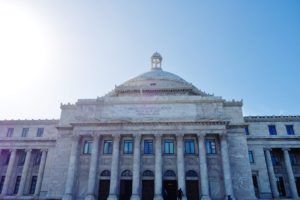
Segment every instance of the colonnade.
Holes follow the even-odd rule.
[[[289,149],[287,148],[282,148],[284,160],[285,167],[287,172],[288,182],[290,187],[291,195],[293,199],[299,199],[299,198],[296,185],[295,178],[292,168],[291,162],[290,160]],[[271,155],[272,148],[266,148],[265,150],[266,162],[269,176],[271,189],[273,197],[275,198],[279,198],[279,193],[277,185],[277,181],[274,170]]]
[[[1,193],[1,197],[2,196],[12,195],[10,193],[11,184],[15,166],[16,164],[17,152],[18,150],[22,150],[23,151],[24,149],[9,149],[10,153],[10,156],[8,164],[2,189]],[[26,155],[25,160],[22,171],[21,178],[17,194],[17,196],[23,196],[24,194],[25,185],[30,169],[30,162],[32,154],[32,149],[25,149]],[[40,192],[41,188],[44,171],[47,155],[47,149],[41,149],[42,154],[41,157],[37,178],[36,186],[35,187],[34,196],[38,196]],[[1,151],[5,149],[1,149],[0,151],[0,155],[1,155]]]
[[[65,192],[62,200],[70,200],[74,198],[75,192],[76,174],[79,154],[78,156],[80,140],[80,136],[74,134],[72,145],[67,178]],[[113,134],[113,146],[111,167],[110,186],[108,200],[118,200],[119,168],[119,153],[121,134]],[[208,176],[207,171],[208,171],[206,155],[205,140],[205,134],[198,134],[199,164],[201,192],[201,199],[210,200]],[[155,162],[154,195],[154,200],[163,200],[162,191],[162,176],[163,178],[162,169],[163,165],[162,158],[162,134],[154,134],[155,144]],[[85,199],[88,200],[96,200],[95,191],[97,176],[97,169],[99,154],[99,146],[100,136],[94,134],[93,139],[93,143],[88,181],[88,187]],[[141,200],[140,187],[140,167],[141,163],[140,146],[142,134],[134,134],[133,169],[132,192],[131,200]],[[225,190],[226,196],[230,195],[233,199],[233,193],[230,170],[227,139],[226,135],[220,134],[222,163],[223,169]],[[177,147],[177,174],[178,188],[182,189],[184,196],[186,193],[185,171],[184,154],[184,135],[181,134],[176,135]],[[185,195],[183,199],[187,199]]]

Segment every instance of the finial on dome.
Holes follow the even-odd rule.
[[[155,52],[151,57],[151,70],[161,70],[162,68],[161,69],[162,56],[157,52]]]

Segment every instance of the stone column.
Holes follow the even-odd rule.
[[[99,135],[95,134],[94,136],[93,134],[93,141],[91,157],[90,164],[89,176],[88,183],[87,196],[86,194],[85,200],[94,200],[96,199],[95,194],[95,189],[97,173],[98,160],[99,154]]]
[[[204,134],[199,134],[198,136],[198,140],[199,158],[200,175],[201,191],[201,200],[210,200],[209,190],[208,177],[207,162],[206,155],[205,136]]]
[[[25,161],[22,172],[20,183],[17,195],[20,196],[24,195],[23,194],[26,181],[29,169],[30,164],[31,154],[32,150],[31,149],[27,149],[25,150],[26,152],[26,156]]]
[[[72,138],[71,154],[70,155],[68,171],[67,175],[67,179],[65,189],[65,193],[63,197],[63,200],[70,200],[74,199],[73,189],[74,189],[75,182],[78,163],[79,141],[80,137],[78,135],[74,135]]]
[[[40,161],[38,174],[36,186],[34,194],[34,196],[38,196],[40,193],[43,177],[46,161],[47,155],[47,149],[42,149],[41,152],[42,152],[41,161]]]
[[[155,134],[155,193],[154,200],[163,200],[162,193],[162,135],[158,134]]]
[[[133,174],[132,189],[132,193],[131,200],[140,200],[140,150],[141,152],[140,148],[141,136],[140,134],[135,134],[134,137],[134,152],[133,169]]]
[[[270,182],[272,193],[274,198],[278,198],[279,196],[279,194],[277,186],[276,179],[273,167],[273,165],[270,152],[272,150],[270,149],[265,149],[266,158],[267,166]]]
[[[178,185],[178,189],[181,188],[183,195],[182,199],[185,200],[187,199],[186,194],[185,169],[184,151],[184,143],[183,139],[184,135],[182,134],[178,134],[177,136],[176,134],[177,144],[177,163]]]
[[[285,167],[286,167],[288,178],[289,183],[290,187],[291,194],[294,200],[295,199],[299,199],[299,198],[296,185],[293,171],[290,159],[289,153],[289,149],[285,148],[283,150],[282,148],[284,155]]]
[[[5,180],[3,185],[2,192],[1,194],[4,195],[8,194],[9,185],[11,181],[11,177],[13,172],[14,167],[16,158],[16,155],[17,149],[11,149],[13,150],[9,150],[11,151],[10,156],[9,162],[6,173]]]
[[[226,197],[231,196],[231,198],[234,198],[232,184],[231,172],[230,167],[228,151],[227,136],[225,135],[220,135],[221,142],[221,146],[222,164],[224,180],[225,190]]]
[[[110,188],[108,199],[109,200],[117,200],[118,198],[117,191],[118,187],[118,183],[119,177],[118,179],[119,171],[119,156],[120,136],[119,134],[115,134],[114,136],[113,134],[113,147],[112,158],[111,169]]]

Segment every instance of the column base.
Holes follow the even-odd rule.
[[[201,200],[211,200],[211,198],[207,195],[202,195],[201,198]]]
[[[230,195],[228,195],[223,199],[226,200],[237,200],[233,197],[231,195],[229,199],[228,196]]]
[[[70,194],[64,194],[63,198],[61,199],[64,200],[73,200],[73,196]]]
[[[95,196],[92,194],[87,194],[85,198],[85,200],[96,200]]]
[[[108,198],[106,199],[109,200],[118,200],[118,198],[116,194],[109,194]]]
[[[164,200],[161,194],[155,194],[154,199],[155,200]]]
[[[132,200],[140,200],[140,196],[137,194],[132,194],[131,198],[129,199]]]

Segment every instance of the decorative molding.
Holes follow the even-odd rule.
[[[300,120],[300,115],[288,115],[286,116],[245,116],[244,118],[245,122],[296,122],[294,121],[299,122]]]

